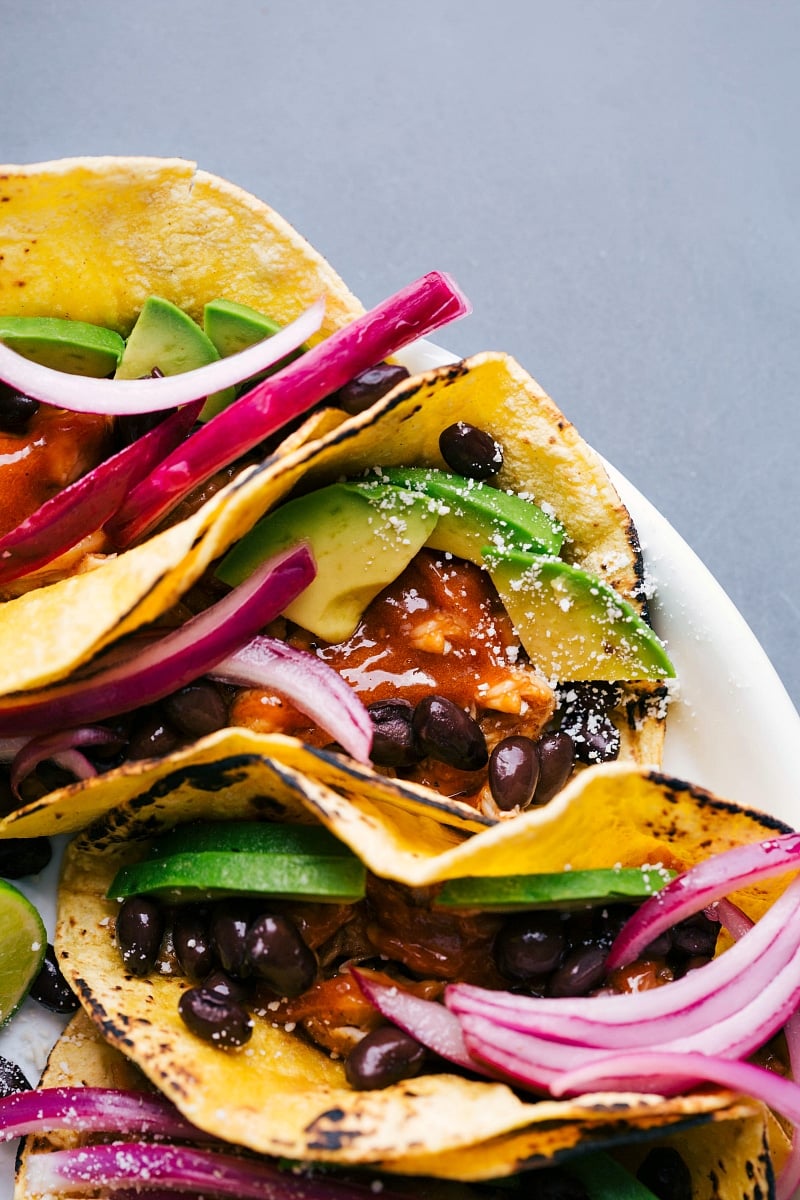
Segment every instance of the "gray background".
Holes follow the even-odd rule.
[[[760,638],[796,703],[800,700],[800,556],[796,534],[798,417],[800,246],[797,122],[800,91],[800,4],[775,0],[527,0],[410,0],[394,5],[365,0],[206,3],[201,0],[139,0],[124,7],[109,0],[44,0],[26,6],[0,0],[1,160],[20,162],[87,153],[180,154],[268,199],[323,252],[367,304],[435,266],[451,271],[474,301],[475,315],[439,336],[456,353],[505,348],[520,358],[587,437],[654,502],[708,564]]]

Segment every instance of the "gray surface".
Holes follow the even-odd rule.
[[[474,301],[475,314],[439,339],[460,354],[488,348],[509,349],[540,380],[589,440],[649,496],[708,564],[760,638],[796,702],[800,699],[800,555],[797,534],[800,223],[800,180],[796,131],[799,91],[800,7],[791,0],[695,0],[484,4],[435,0],[254,3],[147,0],[127,6],[93,0],[15,5],[1,0],[0,101],[4,115],[0,159],[22,162],[82,153],[180,154],[270,200],[323,251],[366,303],[436,266],[451,271]]]

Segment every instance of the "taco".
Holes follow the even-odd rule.
[[[656,765],[660,760],[666,709],[663,681],[673,669],[647,624],[641,558],[632,522],[597,458],[538,385],[505,354],[483,354],[362,395],[352,416],[353,389],[337,392],[297,429],[234,461],[160,522],[118,550],[119,513],[55,562],[8,585],[23,592],[0,607],[0,733],[19,739],[92,725],[113,748],[90,750],[88,772],[131,757],[169,752],[218,724],[292,733],[318,746],[332,741],[324,691],[310,714],[278,685],[261,686],[247,674],[221,689],[207,682],[191,698],[207,711],[185,715],[186,693],[141,706],[138,682],[119,711],[65,706],[68,691],[84,675],[102,679],[108,656],[133,659],[139,640],[184,622],[247,575],[273,536],[271,514],[285,525],[293,503],[312,515],[295,537],[339,519],[329,490],[350,479],[347,522],[358,505],[380,523],[384,544],[378,554],[352,525],[359,571],[346,556],[332,565],[340,586],[325,602],[326,613],[351,611],[355,596],[377,601],[355,609],[358,627],[281,621],[270,629],[297,651],[335,666],[367,705],[383,749],[372,757],[379,770],[436,790],[494,820],[549,798],[576,766],[615,757]],[[0,317],[69,319],[127,335],[154,294],[196,319],[215,297],[286,322],[321,290],[328,300],[321,336],[354,327],[361,308],[321,258],[272,211],[239,190],[178,160],[98,159],[5,169]],[[443,431],[463,426],[500,448],[503,464],[484,482],[456,473],[438,445]],[[507,496],[544,530],[544,544],[516,531],[504,510],[484,516],[466,551],[461,530],[443,535],[445,509],[470,529],[476,502],[494,508]],[[421,701],[445,705],[445,729],[422,741],[408,720]],[[50,766],[18,790],[17,805],[64,781]],[[507,782],[490,787],[487,758],[499,744],[522,736],[523,768],[514,765],[521,745],[512,743],[494,772]],[[467,713],[468,754],[453,755],[449,725]],[[368,668],[364,645],[379,638],[395,661]],[[579,614],[599,588],[601,613],[589,612],[590,647]],[[385,636],[386,618],[400,606],[413,610]],[[312,543],[317,559],[337,538],[326,533]],[[414,745],[398,751],[397,730]],[[554,622],[547,642],[536,634]],[[484,558],[483,536],[496,558]]]
[[[490,881],[521,873],[580,881],[587,868],[618,871],[649,863],[653,873],[684,869],[721,851],[779,833],[777,823],[663,776],[615,763],[591,769],[572,782],[552,804],[476,834],[409,809],[403,796],[368,798],[358,780],[334,790],[323,781],[325,752],[317,752],[319,775],[292,767],[299,748],[288,739],[235,733],[217,740],[211,761],[187,752],[170,765],[141,765],[104,786],[123,802],[87,827],[68,850],[60,890],[57,946],[62,969],[104,1039],[133,1061],[193,1124],[221,1139],[267,1155],[343,1165],[366,1164],[394,1173],[478,1181],[557,1163],[577,1151],[659,1139],[670,1126],[716,1125],[709,1141],[725,1151],[727,1178],[716,1194],[708,1172],[693,1195],[768,1195],[769,1161],[761,1156],[757,1184],[745,1182],[743,1155],[764,1139],[764,1110],[729,1091],[694,1088],[669,1097],[641,1089],[580,1094],[568,1101],[510,1087],[501,1072],[485,1077],[430,1055],[424,1072],[378,1087],[347,1069],[348,1040],[362,1045],[381,1018],[365,1004],[356,984],[360,976],[430,1002],[456,974],[494,989],[538,990],[510,974],[496,948],[520,913],[443,910],[439,901],[449,880]],[[223,886],[202,898],[200,910],[183,908],[188,891],[176,892],[153,850],[170,838],[194,838],[195,855],[209,848],[196,842],[208,820],[217,847],[228,843],[225,828],[312,830],[323,824],[367,869],[366,898],[352,905],[270,898],[269,911],[292,917],[313,947],[319,971],[312,985],[287,1000],[269,983],[245,983],[253,1032],[240,1046],[187,1025],[178,1004],[199,982],[187,974],[175,914],[227,912],[234,903]],[[119,894],[126,872],[156,865],[174,933],[143,971],[124,950]],[[582,938],[620,915],[619,896],[604,896],[598,908],[573,910],[558,919]],[[782,890],[783,881],[740,888],[735,899],[756,919]],[[69,804],[63,800],[48,810],[52,829]]]

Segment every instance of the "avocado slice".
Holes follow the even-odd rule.
[[[146,301],[128,338],[115,377],[119,379],[135,379],[148,377],[156,367],[163,375],[170,376],[193,370],[219,360],[219,353],[201,328],[181,309],[161,297],[150,296]],[[228,387],[208,400],[223,407],[235,398],[235,390]]]
[[[340,642],[352,635],[368,603],[400,574],[428,539],[438,516],[428,496],[382,485],[367,490],[355,484],[338,483],[290,501],[255,526],[227,555],[216,571],[219,578],[233,587],[249,576],[264,559],[301,541],[309,542],[318,569],[315,579],[285,611],[286,616],[327,642]]]
[[[0,341],[24,357],[47,367],[67,373],[100,378],[112,375],[117,367],[125,347],[122,337],[116,332],[96,325],[61,318],[0,316]]]
[[[465,877],[446,881],[434,902],[435,907],[500,912],[512,912],[551,907],[585,907],[631,899],[643,900],[660,890],[676,873],[659,867],[627,868],[615,867],[537,874],[487,877]]]
[[[529,555],[514,551],[501,554],[487,547],[484,562],[522,643],[534,664],[550,679],[573,682],[598,680],[609,681],[655,680],[674,677],[675,671],[662,643],[629,603],[596,577],[555,557]]]
[[[146,893],[169,903],[187,903],[233,896],[269,896],[275,899],[300,899],[311,902],[354,903],[365,895],[366,867],[353,855],[324,855],[236,850],[205,850],[171,854],[145,860],[122,868],[115,877],[107,893],[109,898],[122,898]]]
[[[564,538],[564,530],[560,523],[532,502],[472,479],[432,468],[380,468],[378,481],[414,491],[420,491],[438,501],[439,519],[427,543],[431,548],[449,552],[483,567],[484,561],[482,550],[488,545],[500,551],[511,548],[528,553],[558,555]]]
[[[236,895],[268,895],[278,898],[298,898],[328,902],[354,902],[364,896],[366,869],[350,849],[324,827],[251,821],[199,821],[178,826],[152,840],[147,859],[120,869],[107,894],[113,898],[142,894],[151,894],[169,902],[186,902]]]

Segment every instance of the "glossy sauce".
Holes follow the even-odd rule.
[[[19,435],[0,431],[0,535],[9,532],[44,503],[94,467],[110,452],[112,423],[109,418],[93,414],[72,413],[43,404],[31,419],[26,433]]]
[[[400,697],[414,704],[433,692],[444,696],[479,718],[490,745],[511,732],[537,736],[552,714],[555,701],[550,687],[522,662],[523,655],[509,619],[484,572],[473,565],[432,551],[421,551],[403,574],[373,600],[351,638],[336,644],[323,643],[299,627],[292,630],[287,640],[297,647],[314,652],[342,675],[365,703]],[[273,694],[250,689],[239,694],[232,707],[231,724],[295,734],[314,744],[326,744],[330,739],[290,705]],[[428,762],[413,772],[413,777],[451,795],[476,795],[485,779],[485,772],[466,772]]]

